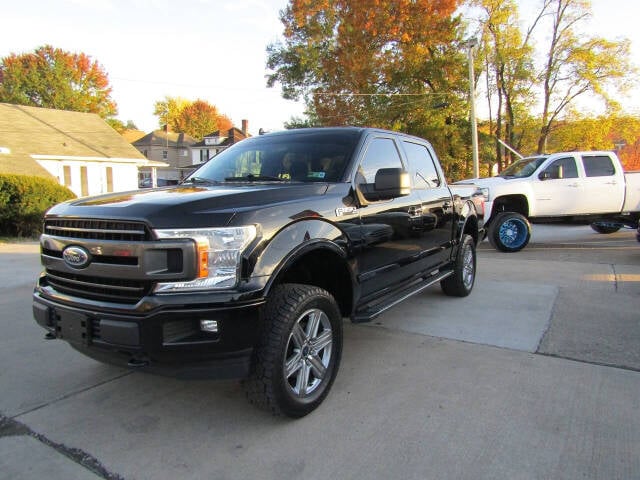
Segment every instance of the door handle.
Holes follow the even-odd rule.
[[[577,183],[572,183],[574,184],[569,184],[566,186],[570,187],[575,188],[579,187],[579,184]]]
[[[605,182],[605,184],[610,185],[617,185],[617,182],[616,181],[612,181],[610,182]]]

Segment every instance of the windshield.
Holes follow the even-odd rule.
[[[184,183],[251,182],[340,182],[359,137],[358,131],[316,131],[276,134],[245,139],[220,153],[194,172],[186,179]]]
[[[505,178],[522,178],[531,176],[546,159],[548,157],[543,156],[539,157],[530,157],[519,160],[502,171],[498,176]]]

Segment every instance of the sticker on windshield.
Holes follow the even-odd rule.
[[[313,171],[308,173],[308,178],[311,178],[324,179],[326,172],[322,171],[318,171],[318,172]]]

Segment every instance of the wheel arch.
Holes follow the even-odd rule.
[[[280,229],[266,242],[249,255],[248,264],[251,277],[261,277],[265,279],[263,295],[266,298],[275,286],[284,283],[297,283],[317,286],[326,290],[333,295],[343,315],[349,316],[355,303],[356,285],[353,268],[349,260],[350,242],[348,235],[335,224],[323,218],[304,218],[292,222]]]
[[[523,194],[509,194],[505,195],[502,195],[494,199],[491,215],[491,221],[500,213],[509,211],[521,214],[526,218],[529,218],[530,210],[529,202],[527,196]]]
[[[297,248],[287,256],[274,272],[265,288],[265,296],[268,296],[270,291],[278,285],[288,283],[311,285],[319,287],[329,292],[334,298],[340,309],[341,314],[346,317],[351,315],[354,304],[354,274],[349,266],[345,252],[336,245],[325,240],[317,239]]]

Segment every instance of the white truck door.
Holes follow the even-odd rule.
[[[581,184],[575,158],[571,156],[555,159],[540,171],[537,177],[533,177],[532,187],[535,198],[535,210],[531,212],[532,216],[540,217],[545,216],[573,215],[581,213],[582,205],[587,199],[587,193],[580,188]]]
[[[582,207],[583,211],[579,212],[587,214],[620,212],[623,206],[625,185],[624,175],[619,164],[614,163],[610,156],[602,153],[596,154],[582,154],[581,158],[584,169],[585,175],[581,182],[584,193],[584,203]]]

